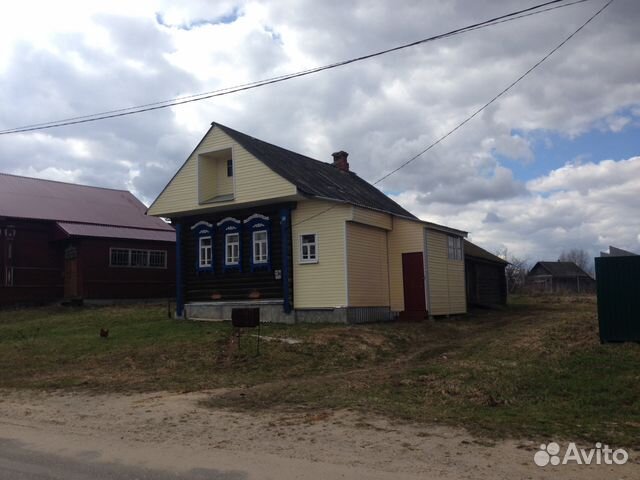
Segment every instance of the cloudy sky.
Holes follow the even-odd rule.
[[[0,168],[1,172],[128,189],[149,205],[214,121],[327,162],[335,150],[348,150],[352,171],[373,182],[442,136],[532,66],[604,4],[603,0],[591,1],[483,29],[291,81],[186,105],[127,117],[41,131],[0,136]],[[536,1],[421,0],[411,1],[184,1],[20,1],[5,5],[0,20],[0,130],[157,101],[221,88],[323,65],[437,34],[542,2]],[[472,240],[493,252],[501,247],[530,260],[555,260],[563,249],[580,247],[595,255],[610,244],[640,252],[640,1],[617,0],[578,35],[504,97],[428,153],[378,186],[421,218],[469,231]]]

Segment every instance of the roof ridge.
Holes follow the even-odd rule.
[[[15,174],[3,172],[0,172],[0,175],[4,176],[8,176],[18,178],[29,180],[48,182],[79,187],[108,190],[113,191],[125,192],[133,195],[130,191],[126,189],[119,189],[108,187],[88,185],[69,182],[41,178]]]
[[[165,225],[172,228],[170,230],[166,230],[161,228],[145,227],[122,225],[90,222],[78,221],[56,220],[50,220],[59,223],[79,225],[101,226],[113,228],[122,228],[139,230],[162,231],[169,231],[174,230],[169,223]]]
[[[265,144],[291,153],[319,163],[328,166],[332,167],[332,163],[322,161],[295,151],[286,148],[266,141],[245,133],[239,131],[225,125],[216,122],[212,122],[211,125],[220,127],[227,130],[231,130],[231,131],[250,138]],[[349,171],[348,173],[351,173],[357,176],[358,175],[354,172]]]
[[[400,216],[407,216],[414,219],[419,219],[395,201],[376,186],[361,177],[353,171],[344,172],[337,169],[330,163],[321,161],[308,156],[262,140],[219,123],[211,122],[212,128],[217,127],[231,137],[277,174],[288,180],[297,187],[300,192],[315,197],[336,200],[355,205],[359,203],[356,198],[360,195],[362,203],[358,205],[367,208],[379,209],[387,213]],[[312,170],[317,167],[316,174],[326,181],[327,190],[321,192],[315,178],[312,182],[302,174],[291,169],[287,169],[283,161],[290,161],[304,169]],[[269,152],[282,157],[275,161]],[[305,164],[309,160],[311,164]],[[369,201],[364,200],[367,196]]]

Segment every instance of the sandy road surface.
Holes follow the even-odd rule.
[[[0,395],[0,438],[27,450],[88,463],[109,463],[134,468],[146,468],[178,475],[182,478],[201,478],[202,471],[216,471],[233,478],[262,479],[325,479],[329,478],[362,479],[522,479],[639,479],[640,473],[637,454],[631,451],[631,461],[626,465],[536,467],[532,460],[538,445],[528,441],[505,441],[496,443],[474,438],[462,430],[441,426],[409,425],[347,411],[333,412],[328,411],[289,413],[238,413],[204,408],[198,403],[212,394],[206,392],[183,394],[115,394],[101,395],[1,390]]]

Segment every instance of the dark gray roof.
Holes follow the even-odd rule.
[[[464,242],[464,252],[465,256],[473,257],[496,263],[507,265],[509,263],[503,259],[487,251],[465,239]]]
[[[383,211],[400,216],[417,219],[417,218],[375,187],[359,177],[354,172],[343,172],[329,163],[320,161],[263,141],[215,122],[211,124],[218,127],[279,175],[294,184],[302,194],[341,201],[351,204]]]
[[[629,256],[638,256],[638,254],[622,249],[613,246],[609,246],[609,252],[600,252],[600,256],[603,257],[608,257]]]
[[[585,276],[590,277],[590,275],[583,270],[576,264],[573,262],[564,262],[558,261],[554,262],[548,261],[540,261],[532,268],[532,272],[539,265],[551,275],[555,277],[568,277]]]

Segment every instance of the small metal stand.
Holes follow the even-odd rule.
[[[256,355],[260,355],[260,341],[261,333],[260,310],[259,308],[232,308],[232,326],[234,330],[233,334],[235,334],[238,340],[238,350],[240,347],[240,340],[242,329],[252,329],[257,328],[258,330],[256,350]]]

